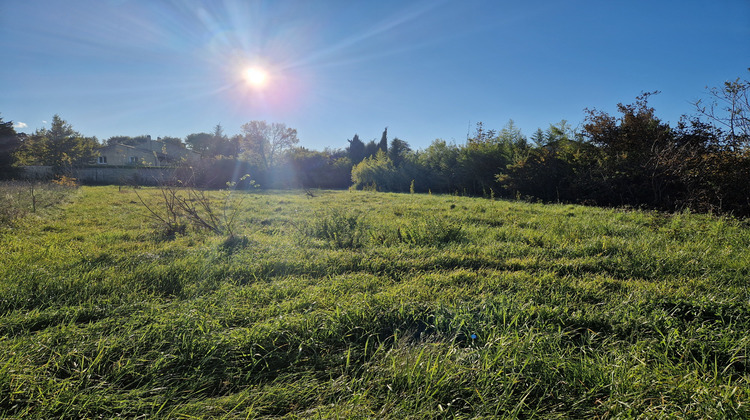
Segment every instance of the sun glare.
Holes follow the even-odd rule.
[[[267,83],[268,79],[268,73],[264,69],[257,67],[252,67],[245,69],[244,74],[245,81],[251,86],[255,88],[260,88],[264,87]]]

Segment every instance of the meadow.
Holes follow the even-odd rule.
[[[683,212],[678,214],[438,195],[381,193],[365,191],[246,191],[206,193],[225,228],[224,233],[197,228],[188,222],[170,230],[147,209],[163,214],[165,199],[158,188],[127,189],[110,186],[73,189],[37,211],[13,210],[0,226],[0,418],[621,418],[750,418],[750,227],[746,221]],[[21,203],[26,194],[22,189],[4,195]]]

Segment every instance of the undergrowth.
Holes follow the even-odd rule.
[[[68,200],[78,188],[73,184],[48,183],[27,181],[5,181],[0,183],[0,228],[12,227],[16,222],[30,214],[42,212],[55,207]]]

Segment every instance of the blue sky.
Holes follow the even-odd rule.
[[[343,148],[356,132],[363,140],[378,139],[387,125],[390,138],[399,137],[417,148],[424,148],[437,138],[462,143],[477,121],[499,130],[512,118],[526,135],[566,118],[574,128],[584,120],[584,107],[614,112],[617,102],[630,103],[641,91],[662,91],[650,101],[662,119],[675,124],[681,115],[695,112],[691,102],[705,97],[705,88],[750,75],[750,0],[510,1],[500,0],[424,1],[242,1],[94,0],[86,1],[0,0],[0,117],[15,122],[18,131],[31,133],[58,114],[82,134],[103,140],[114,135],[184,136],[211,129],[219,122],[228,134],[240,133],[240,125],[252,120],[278,121],[298,130],[301,145],[312,149]],[[241,72],[250,65],[263,67],[270,76],[262,88],[247,85]]]

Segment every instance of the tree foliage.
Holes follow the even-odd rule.
[[[54,171],[59,174],[64,172],[75,166],[91,163],[97,154],[98,141],[93,137],[85,137],[73,129],[71,125],[57,115],[54,115],[49,129],[39,129],[27,138],[20,153],[22,162],[26,164],[52,166]]]
[[[241,126],[241,134],[227,136],[220,124],[213,131],[187,135],[185,145],[202,156],[201,162],[193,163],[195,178],[204,186],[221,187],[249,172],[265,188],[345,188],[353,184],[357,188],[373,187],[385,191],[404,191],[514,197],[613,206],[631,206],[671,211],[688,208],[700,211],[750,216],[750,109],[750,81],[740,78],[709,90],[709,100],[695,102],[698,117],[683,117],[674,127],[662,121],[648,102],[656,92],[642,93],[630,104],[618,104],[614,114],[587,108],[585,119],[576,133],[566,121],[538,130],[528,139],[511,119],[500,131],[479,123],[463,145],[437,139],[424,150],[412,150],[408,143],[396,137],[388,145],[388,128],[384,129],[379,141],[373,139],[364,143],[356,133],[343,150],[316,151],[298,147],[297,131],[279,123],[251,121]],[[22,164],[52,165],[58,171],[89,162],[95,156],[96,138],[84,138],[56,114],[51,126],[19,140],[10,123],[0,123],[0,175],[13,167],[12,155]],[[115,136],[107,140],[107,144],[122,143],[136,146],[149,140],[149,136]],[[179,138],[163,138],[161,142],[182,145]],[[18,153],[11,153],[21,143]]]
[[[573,201],[585,194],[585,189],[576,181],[578,177],[584,177],[589,166],[590,158],[595,155],[591,153],[593,146],[577,138],[565,120],[555,125],[550,125],[546,131],[538,130],[533,137],[536,147],[530,148],[527,154],[508,166],[506,172],[497,175],[497,180],[502,186],[505,192],[512,196],[519,195],[527,197],[533,197],[547,201]]]
[[[460,149],[457,145],[448,143],[444,140],[440,139],[435,139],[428,148],[415,156],[415,163],[419,169],[420,177],[415,181],[416,187],[419,191],[450,192],[460,189],[460,181],[458,177],[458,165]]]
[[[186,136],[185,143],[190,150],[199,154],[204,157],[211,155],[209,151],[211,150],[214,137],[210,134],[205,132],[200,132],[198,133],[192,133]]]
[[[366,143],[364,149],[364,156],[365,158],[369,157],[373,157],[377,155],[377,154],[380,149],[378,145],[378,143],[376,143],[374,139]]]
[[[17,172],[14,166],[16,162],[16,151],[21,147],[21,142],[13,126],[13,121],[4,122],[1,116],[0,119],[0,178],[12,178]]]
[[[710,98],[706,101],[698,100],[694,104],[699,114],[708,118],[710,122],[716,124],[721,128],[727,131],[726,141],[729,146],[747,148],[750,144],[750,80],[738,78],[733,81],[727,81],[720,87],[714,87],[709,89]]]
[[[403,171],[399,171],[385,152],[380,149],[375,156],[368,157],[352,168],[351,177],[355,188],[372,188],[387,191],[408,191],[410,179],[408,180]]]
[[[382,133],[380,142],[378,144],[378,149],[386,153],[388,152],[388,147],[387,130],[387,126]]]
[[[626,205],[672,211],[688,208],[698,211],[750,216],[750,204],[747,199],[750,194],[750,152],[738,140],[742,135],[735,129],[734,133],[727,131],[727,120],[720,121],[710,118],[708,122],[684,117],[674,128],[662,122],[648,104],[648,98],[654,93],[645,93],[636,98],[635,103],[627,105],[618,104],[619,117],[598,111],[589,111],[582,132],[574,138],[563,129],[552,126],[545,132],[538,132],[533,137],[536,144],[527,157],[508,167],[508,171],[496,177],[508,192],[550,201],[566,201],[618,206]]]
[[[599,149],[600,154],[593,163],[596,170],[594,174],[595,179],[599,181],[594,193],[601,204],[614,205],[639,205],[662,206],[670,199],[665,194],[670,180],[665,176],[664,167],[656,157],[673,145],[674,138],[671,128],[657,117],[653,108],[648,105],[648,97],[659,92],[652,92],[639,95],[634,104],[624,105],[620,103],[616,106],[621,117],[615,117],[601,111],[589,110],[583,128],[583,136]]]
[[[505,172],[508,165],[513,163],[526,153],[528,148],[527,140],[511,119],[502,130],[486,129],[481,121],[477,123],[473,136],[469,137],[465,147],[460,148],[457,172],[462,187],[461,191],[474,195],[494,195],[500,192],[500,186],[497,181],[496,175]]]
[[[390,147],[387,153],[389,157],[393,163],[395,167],[400,167],[402,163],[407,156],[405,156],[412,151],[410,145],[405,141],[398,138],[394,138],[391,142]]]
[[[123,145],[136,146],[146,143],[152,139],[149,135],[142,135],[133,137],[129,136],[119,135],[117,136],[113,136],[107,139],[105,143],[108,145],[123,144]]]
[[[288,127],[282,123],[275,123],[269,124],[265,121],[259,121],[255,120],[241,126],[244,135],[241,141],[241,147],[243,155],[250,161],[258,164],[265,169],[272,168],[285,151],[296,145],[299,141],[296,130]]]
[[[157,140],[162,142],[166,144],[169,144],[180,147],[185,147],[185,145],[180,138],[176,137],[166,136],[165,137],[161,137],[157,139]]]
[[[749,83],[738,79],[710,91],[716,101],[715,105],[698,108],[700,117],[684,118],[674,127],[662,121],[648,102],[656,92],[642,93],[630,104],[617,104],[617,114],[611,114],[596,110],[587,110],[580,132],[574,132],[566,121],[536,131],[529,142],[511,120],[500,130],[490,129],[480,122],[464,145],[455,145],[438,139],[424,150],[410,151],[407,145],[394,140],[388,153],[367,158],[368,145],[364,146],[366,159],[352,169],[353,186],[360,188],[376,185],[379,190],[405,191],[411,182],[412,190],[490,196],[523,197],[537,200],[617,206],[630,206],[672,211],[688,208],[698,211],[750,216],[750,148],[747,131],[747,99]]]
[[[359,138],[358,134],[355,134],[351,140],[348,140],[349,145],[347,150],[349,157],[354,164],[361,162],[365,157],[365,145]]]
[[[351,176],[352,164],[346,152],[329,150],[319,151],[312,150],[301,147],[296,147],[289,150],[285,159],[286,171],[293,174],[296,185],[305,188],[347,188],[351,183]]]
[[[222,126],[217,123],[212,133],[193,133],[188,135],[185,140],[185,144],[193,151],[200,154],[204,158],[215,158],[220,156],[227,157],[233,157],[237,156],[239,152],[240,136],[229,137],[225,134]]]

